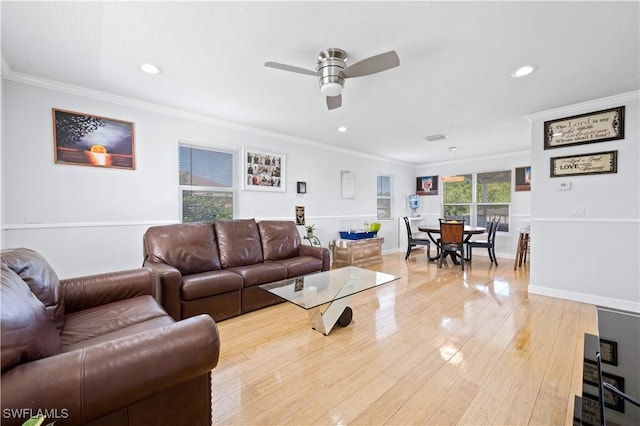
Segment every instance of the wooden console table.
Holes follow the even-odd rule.
[[[330,246],[332,251],[334,267],[355,266],[361,266],[372,263],[377,262],[382,260],[382,244],[385,238],[368,238],[357,240],[334,240]]]

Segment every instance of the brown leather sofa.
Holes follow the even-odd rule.
[[[34,251],[26,249],[10,249],[1,251],[1,360],[2,366],[1,425],[19,425],[32,415],[43,414],[47,419],[45,424],[55,421],[55,425],[211,425],[211,370],[218,362],[220,344],[217,326],[210,316],[203,315],[176,323],[154,299],[155,279],[151,270],[145,268],[60,280],[44,258]]]
[[[149,228],[144,235],[145,265],[153,269],[159,279],[159,294],[162,305],[171,316],[177,320],[204,313],[219,321],[281,302],[282,300],[261,289],[259,285],[306,274],[328,270],[330,266],[330,254],[327,248],[303,245],[295,223],[291,221],[256,221],[252,219],[240,219],[159,226]]]

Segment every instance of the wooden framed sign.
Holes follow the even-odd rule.
[[[560,177],[580,175],[599,174],[617,173],[617,151],[607,151],[607,152],[593,153],[550,158],[550,177]]]
[[[624,139],[625,117],[625,106],[604,110],[544,122],[544,132],[545,136],[544,149],[549,149],[575,145],[609,141],[613,140]]]

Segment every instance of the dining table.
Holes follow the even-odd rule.
[[[434,243],[437,248],[437,256],[432,257],[429,251],[427,254],[429,261],[438,260],[439,258],[440,247],[438,241],[437,235],[441,234],[440,233],[440,224],[428,224],[426,225],[420,225],[417,227],[419,231],[427,233],[430,240]],[[464,241],[465,246],[470,239],[474,235],[482,234],[486,232],[486,228],[484,227],[465,225],[464,228]],[[452,255],[452,260],[458,265],[458,261],[453,253],[448,253]]]

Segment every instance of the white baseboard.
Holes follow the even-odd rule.
[[[640,302],[631,301],[600,296],[557,289],[530,285],[529,288],[529,293],[575,301],[606,307],[618,309],[627,311],[640,313]]]

